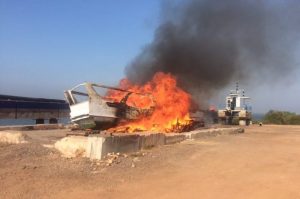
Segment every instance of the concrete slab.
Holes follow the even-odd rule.
[[[139,150],[140,150],[140,142],[141,138],[140,135],[136,134],[114,134],[113,136],[105,137],[105,139],[103,145],[102,154],[103,156],[107,154],[107,153],[118,152],[125,152],[123,153],[135,152]]]
[[[91,159],[101,159],[109,153],[115,153],[119,152],[124,153],[128,153],[140,151],[142,149],[146,149],[157,146],[165,144],[165,135],[162,133],[156,133],[134,134],[125,134],[119,133],[121,134],[115,134],[112,136],[92,135],[87,138],[87,144],[84,157],[87,157]]]
[[[138,135],[140,135],[139,146],[140,149],[148,149],[153,147],[160,146],[165,144],[165,134],[163,133],[142,133]]]
[[[91,159],[96,159],[100,160],[109,153],[127,153],[136,152],[141,150],[164,145],[178,143],[186,139],[198,139],[206,137],[221,135],[226,134],[235,134],[243,132],[243,129],[239,128],[217,128],[215,129],[205,129],[184,133],[169,133],[165,134],[163,133],[138,133],[134,134],[130,133],[125,133],[113,134],[112,136],[100,135],[90,135],[89,137],[77,136],[72,136],[66,137],[55,143],[55,148],[59,150],[65,157],[87,157]]]
[[[233,134],[243,133],[244,131],[244,129],[239,127],[231,127],[227,128],[219,128],[207,129],[197,130],[189,132],[182,133],[186,136],[186,139],[197,139],[214,136],[220,135]]]
[[[186,136],[184,134],[172,133],[167,133],[169,134],[165,134],[165,144],[173,144],[178,143],[186,139]]]

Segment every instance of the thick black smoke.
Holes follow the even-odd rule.
[[[164,6],[161,12],[166,13],[156,31],[153,42],[147,45],[142,51],[126,68],[126,76],[135,83],[143,83],[151,79],[154,74],[159,71],[171,73],[177,77],[182,87],[194,93],[210,93],[238,80],[243,81],[255,78],[255,80],[270,79],[274,80],[286,75],[296,67],[294,60],[295,50],[299,43],[300,27],[300,1],[280,0],[193,0],[185,1],[179,5]]]

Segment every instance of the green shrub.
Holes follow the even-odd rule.
[[[300,115],[297,115],[293,116],[290,120],[290,124],[296,125],[300,125]]]
[[[295,113],[283,111],[277,111],[271,110],[264,116],[263,121],[264,123],[271,124],[300,124],[300,115],[296,115]]]

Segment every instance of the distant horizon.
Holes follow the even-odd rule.
[[[1,94],[0,92],[0,96],[6,96],[21,97],[42,99],[58,100],[62,100],[66,101],[66,99],[64,98],[49,98],[37,97],[25,96],[11,95]],[[265,112],[252,112],[253,117],[255,114],[256,116],[259,115],[264,115],[268,112],[273,110],[274,111],[285,111],[298,114],[299,113],[295,112],[284,110],[271,109]],[[225,103],[224,102],[224,106],[218,107],[216,108],[221,109],[225,107]],[[214,105],[213,103],[212,105]]]

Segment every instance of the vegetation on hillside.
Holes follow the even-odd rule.
[[[296,125],[300,125],[300,115],[298,115],[295,113],[284,111],[279,111],[271,110],[264,116],[263,121],[264,123],[271,124],[287,124]]]

